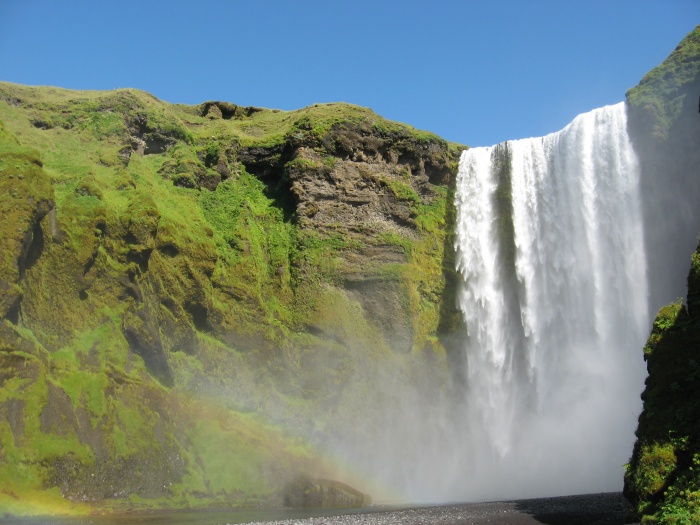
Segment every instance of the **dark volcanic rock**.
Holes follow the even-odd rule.
[[[404,508],[392,510],[383,510],[374,508],[348,513],[302,519],[286,519],[264,522],[268,525],[416,525],[420,524],[441,525],[484,525],[489,524],[512,525],[615,525],[623,523],[629,506],[620,493],[595,494],[522,500]]]
[[[337,481],[309,478],[305,476],[299,476],[287,486],[284,497],[285,505],[294,508],[337,508],[362,507],[370,504],[371,500],[368,496],[347,485]]]

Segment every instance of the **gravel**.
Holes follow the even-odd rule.
[[[268,525],[369,525],[472,525],[491,524],[514,525],[621,525],[629,509],[629,505],[620,492],[497,502],[447,505],[384,511],[369,510],[361,513],[324,517],[262,522]]]
[[[355,511],[351,509],[305,511],[301,509],[275,509],[268,511],[227,510],[139,512],[100,516],[64,517],[0,518],[0,524],[43,525],[150,525],[228,525],[254,522],[258,525],[479,525],[487,524],[510,525],[621,525],[630,507],[620,492],[597,494],[509,501],[418,507],[392,508],[371,507]],[[260,521],[271,518],[276,521]],[[296,520],[289,518],[297,514]],[[323,514],[336,514],[329,517]]]

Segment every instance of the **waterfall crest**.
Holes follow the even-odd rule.
[[[457,268],[463,278],[457,298],[469,333],[465,345],[465,417],[468,425],[470,498],[517,497],[620,490],[624,467],[632,447],[645,370],[640,354],[649,326],[647,281],[637,159],[627,134],[625,104],[621,103],[580,115],[562,131],[544,137],[511,141],[496,146],[465,151],[461,159],[456,191],[457,223],[456,242]]]

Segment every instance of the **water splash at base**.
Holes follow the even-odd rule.
[[[649,324],[646,270],[637,160],[627,135],[625,105],[621,103],[578,116],[566,129],[546,137],[512,141],[494,147],[469,149],[462,156],[457,185],[457,267],[463,278],[458,298],[469,335],[465,345],[466,376],[465,417],[470,426],[465,437],[468,493],[474,498],[534,496],[620,490],[624,464],[630,455],[645,371],[640,355]]]

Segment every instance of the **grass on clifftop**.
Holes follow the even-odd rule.
[[[643,77],[639,84],[627,92],[628,103],[645,109],[650,116],[655,120],[653,134],[660,138],[665,138],[670,128],[678,117],[683,107],[685,97],[693,97],[693,107],[698,95],[695,91],[687,93],[687,86],[692,86],[700,74],[700,26],[698,26],[685,37],[666,60]]]

